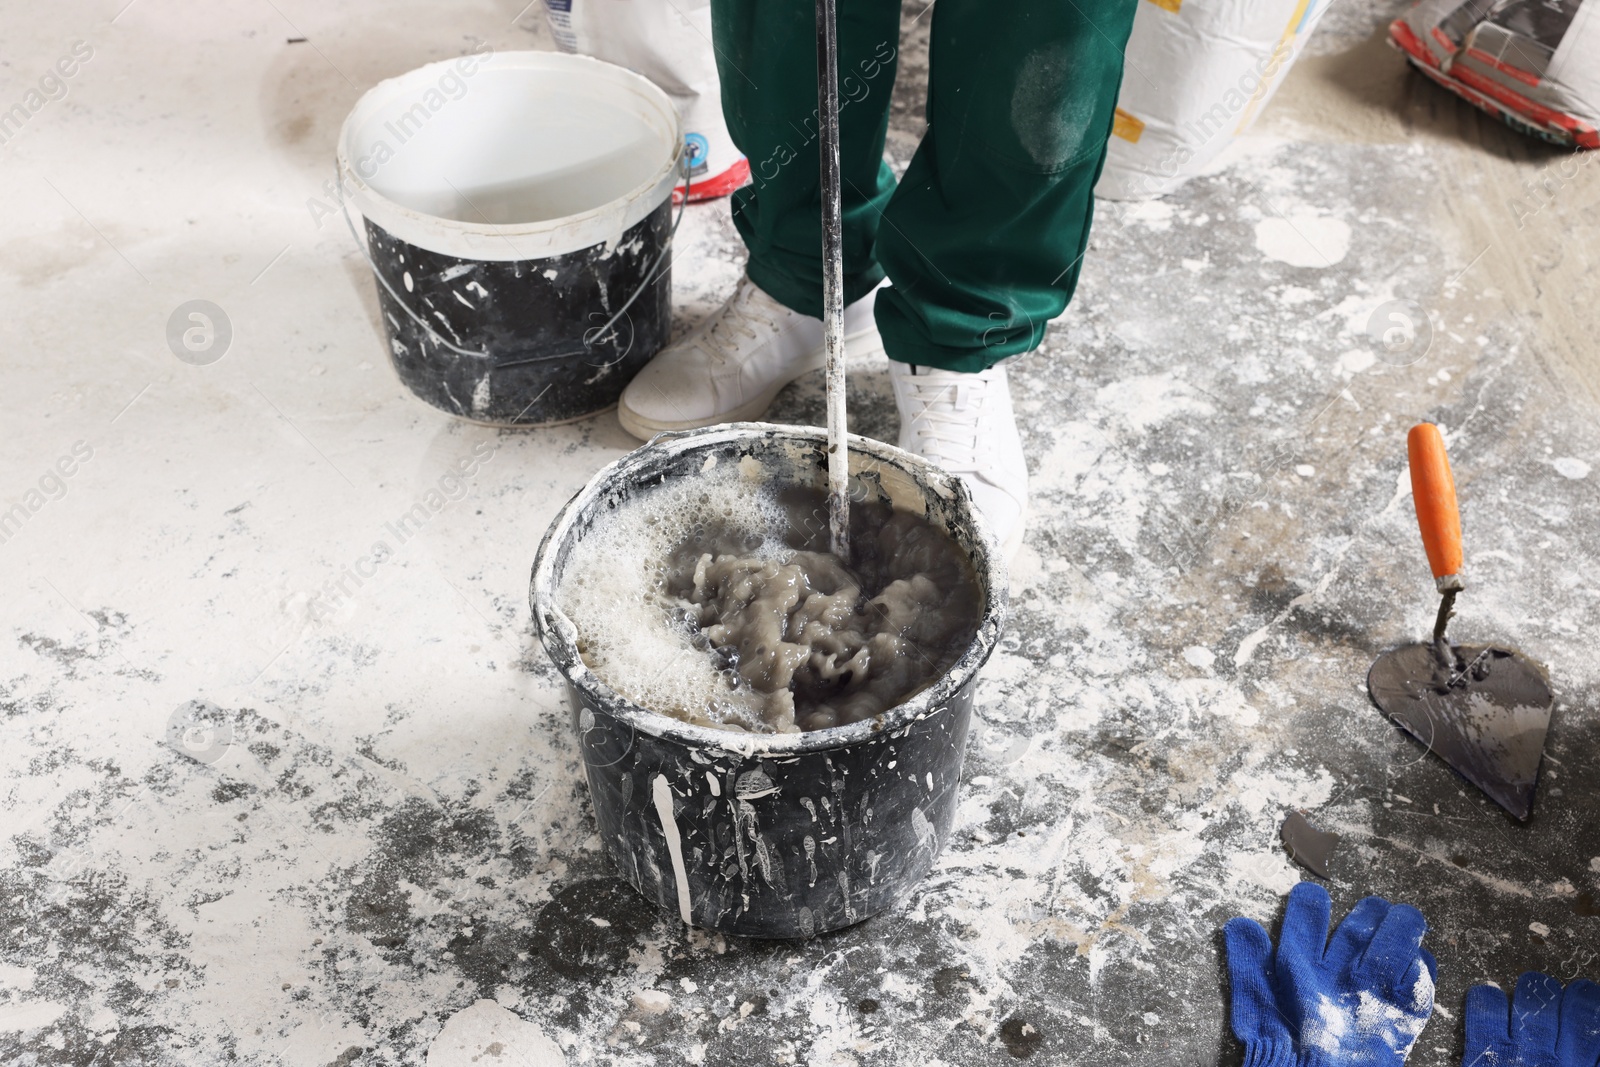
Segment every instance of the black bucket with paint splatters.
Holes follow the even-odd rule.
[[[826,486],[826,430],[747,422],[661,436],[602,470],[557,514],[540,547],[530,583],[534,620],[545,649],[567,682],[570,707],[602,841],[621,872],[640,892],[692,925],[737,935],[770,938],[808,937],[860,922],[900,901],[933,866],[954,822],[977,675],[999,638],[1007,609],[1007,577],[997,548],[961,479],[893,446],[862,438],[850,438],[851,494],[925,516],[968,554],[980,584],[982,605],[974,636],[954,666],[918,695],[870,720],[799,734],[757,734],[689,724],[631,703],[590,670],[579,654],[577,629],[556,604],[571,550],[630,499],[647,508],[649,490],[670,481],[694,478],[713,463],[758,464],[761,479],[777,486]]]
[[[391,360],[401,381],[421,399],[457,417],[499,425],[549,425],[587,417],[614,407],[624,386],[666,341],[671,327],[670,199],[685,157],[677,115],[669,98],[642,76],[587,57],[543,52],[476,53],[429,65],[379,84],[362,97],[343,125],[338,145],[339,196],[361,215]]]

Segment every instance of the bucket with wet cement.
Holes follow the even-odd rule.
[[[666,341],[671,327],[670,197],[683,165],[683,142],[675,109],[666,94],[638,74],[587,57],[543,52],[507,52],[434,63],[381,83],[364,95],[344,122],[338,142],[339,194],[361,215],[393,366],[410,391],[437,408],[468,420],[502,425],[546,425],[579,419],[612,408],[626,384]]]
[[[922,690],[879,713],[842,725],[781,734],[687,722],[627,699],[585,661],[582,620],[565,615],[563,586],[589,538],[603,538],[625,509],[655,509],[651,500],[696,487],[714,469],[734,468],[753,482],[821,491],[827,486],[826,430],[745,422],[661,436],[602,470],[557,515],[540,546],[530,585],[537,634],[568,687],[569,703],[602,841],[626,881],[690,925],[737,935],[770,938],[808,937],[860,922],[902,900],[933,866],[953,823],[977,676],[996,644],[1007,612],[1007,579],[999,551],[959,478],[891,445],[853,436],[850,440],[852,515],[879,505],[922,517],[968,560],[976,591],[962,638]]]

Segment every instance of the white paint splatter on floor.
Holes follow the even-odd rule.
[[[485,1064],[504,1063],[524,1067],[566,1067],[568,1061],[557,1044],[538,1026],[525,1020],[491,1000],[480,1000],[450,1016],[427,1050],[426,1067],[481,1067]]]

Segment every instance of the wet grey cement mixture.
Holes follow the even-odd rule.
[[[643,622],[679,633],[728,683],[708,701],[675,693],[672,703],[654,704],[616,681],[617,660],[638,645],[631,614],[574,619],[586,663],[620,692],[647,707],[684,720],[761,733],[824,729],[869,719],[918,694],[947,672],[970,646],[984,605],[973,567],[951,537],[921,517],[875,502],[859,502],[850,509],[850,559],[847,564],[829,550],[826,493],[792,486],[774,495],[777,508],[788,515],[787,530],[762,530],[700,518],[658,565],[656,582],[636,594],[659,610]],[[608,623],[625,629],[603,638],[612,662],[598,662],[586,648]],[[613,566],[604,554],[567,569]],[[624,506],[649,510],[651,494],[647,491]],[[653,660],[627,671],[634,677],[650,670]]]
[[[136,4],[111,27],[68,4],[42,11],[12,64],[50,70],[64,41],[92,39],[95,59],[8,147],[7,186],[27,208],[1,222],[0,284],[20,340],[0,371],[10,408],[3,487],[9,505],[81,436],[94,457],[1,548],[0,777],[7,833],[0,845],[0,1062],[26,1064],[452,1064],[743,1065],[1238,1064],[1227,1030],[1220,926],[1234,914],[1274,923],[1296,878],[1277,836],[1289,809],[1342,836],[1326,881],[1340,913],[1371,892],[1421,907],[1440,966],[1438,1007],[1409,1063],[1456,1067],[1466,987],[1526,970],[1600,978],[1600,625],[1592,562],[1600,556],[1600,393],[1575,351],[1592,352],[1600,167],[1558,177],[1565,155],[1507,131],[1410,73],[1376,34],[1401,4],[1340,0],[1262,119],[1250,152],[1157,205],[1100,205],[1077,300],[1012,377],[1033,483],[1029,534],[1012,574],[1013,623],[980,680],[957,821],[934,872],[903,905],[858,927],[808,942],[756,944],[689,931],[620,882],[598,843],[560,682],[532,635],[525,589],[534,545],[564,500],[633,443],[608,419],[520,435],[454,423],[405,395],[387,367],[371,279],[339,226],[308,222],[337,130],[362,86],[489,39],[497,50],[548,45],[536,11],[404,3],[385,21],[334,6],[292,15],[317,46],[290,45],[271,11],[217,7],[206,49],[172,49],[188,30],[176,9]],[[1404,431],[1423,417],[1446,426],[1462,502],[1470,589],[1450,630],[1462,643],[1511,642],[1548,667],[1557,698],[1534,817],[1519,826],[1371,707],[1362,680],[1378,652],[1428,637],[1436,602],[1405,491]],[[686,329],[736,281],[738,243],[723,203],[690,207],[673,272]],[[172,302],[207,293],[235,318],[234,350],[210,368],[179,365],[158,336]],[[900,167],[920,130],[928,16],[910,3],[889,147]],[[851,368],[852,429],[892,440],[898,424],[882,363]],[[1367,332],[1389,300],[1430,311],[1426,343],[1398,358]],[[1314,267],[1271,259],[1256,240],[1285,224],[1336,240]],[[819,374],[780,395],[772,419],[816,423],[824,413]],[[195,124],[194,86],[248,122]],[[126,167],[133,141],[194,168]],[[182,745],[167,723],[188,712],[216,729]],[[462,487],[442,478],[478,446],[488,457]],[[114,247],[34,176],[46,175]],[[492,1036],[457,1054],[474,1019]]]

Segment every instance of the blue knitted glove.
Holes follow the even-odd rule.
[[[1471,987],[1466,1000],[1466,1043],[1463,1067],[1596,1067],[1600,1062],[1600,985],[1582,979],[1563,988],[1558,980],[1538,972],[1527,972],[1519,978],[1509,1012],[1506,994],[1493,984]]]
[[[1427,926],[1419,910],[1370,896],[1354,907],[1328,941],[1331,901],[1322,887],[1304,881],[1291,890],[1276,953],[1266,929],[1252,920],[1236,917],[1224,928],[1232,991],[1232,1030],[1245,1047],[1244,1067],[1399,1067],[1431,1015],[1436,965],[1432,955],[1420,947]]]

